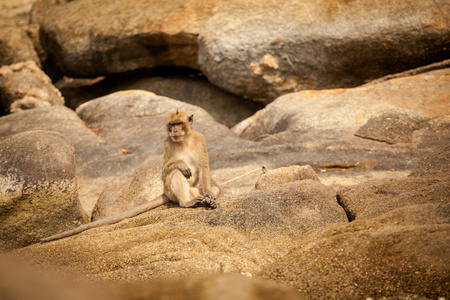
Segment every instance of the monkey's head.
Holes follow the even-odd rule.
[[[193,122],[193,114],[189,117],[185,113],[177,111],[173,113],[167,117],[166,124],[169,136],[173,142],[182,142],[190,134],[191,130],[191,126]]]

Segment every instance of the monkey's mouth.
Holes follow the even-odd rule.
[[[172,141],[177,142],[177,141],[181,141],[182,140],[184,136],[182,135],[171,135],[170,138],[171,136]]]

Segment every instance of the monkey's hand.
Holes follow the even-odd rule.
[[[187,164],[183,161],[178,161],[176,167],[180,170],[184,177],[186,177],[188,180],[191,176],[192,178],[192,174],[191,170]]]

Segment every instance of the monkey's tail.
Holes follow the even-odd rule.
[[[170,200],[163,194],[148,202],[127,211],[121,214],[82,225],[76,228],[48,237],[41,239],[40,242],[47,242],[63,238],[74,235],[89,229],[105,225],[113,224],[123,220],[127,218],[130,218],[152,209],[162,205],[170,202]]]

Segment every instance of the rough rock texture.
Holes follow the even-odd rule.
[[[186,66],[198,69],[197,56],[197,37],[203,24],[215,13],[224,7],[230,0],[201,1],[197,0],[178,0],[169,2],[158,0],[147,1],[139,0],[91,0],[65,1],[61,4],[45,0],[36,4],[37,8],[33,10],[32,21],[41,25],[40,35],[43,46],[49,55],[51,60],[61,69],[64,74],[75,77],[90,77],[164,65]]]
[[[337,194],[337,198],[340,204],[345,210],[350,220],[373,218],[381,215],[400,207],[430,203],[438,205],[449,205],[450,193],[450,176],[448,159],[450,152],[450,147],[438,148],[423,156],[416,165],[408,178],[398,179],[385,179],[368,181],[360,184],[339,190]]]
[[[446,116],[450,114],[448,99],[450,94],[449,83],[449,68],[419,75],[395,79],[368,86],[358,88],[317,91],[305,91],[282,96],[251,117],[233,127],[233,131],[246,139],[260,141],[261,147],[272,145],[289,145],[282,155],[278,157],[279,161],[288,160],[297,164],[309,164],[314,167],[331,168],[338,166],[346,168],[358,168],[391,170],[411,169],[416,162],[414,157],[418,150],[424,150],[433,144],[446,143],[446,133],[449,121]],[[421,124],[421,129],[405,132],[404,137],[412,138],[411,142],[393,146],[383,143],[361,138],[354,135],[369,120],[380,113],[393,108],[400,115],[422,115],[426,117],[437,117],[438,122]],[[384,131],[386,135],[377,137],[383,140],[389,140],[390,132]],[[402,140],[404,135],[396,135],[396,141]],[[388,123],[386,118],[385,127],[394,127]],[[306,161],[298,162],[299,157]],[[396,124],[395,119],[389,120]],[[301,151],[303,155],[297,155]]]
[[[58,241],[31,245],[0,255],[0,294],[17,298],[65,299],[72,297],[91,299],[218,299],[218,295],[234,299],[279,299],[294,297],[293,290],[273,284],[273,280],[290,285],[311,299],[448,299],[450,295],[450,250],[449,159],[450,122],[449,103],[450,87],[448,61],[384,78],[358,88],[303,92],[286,95],[234,128],[246,141],[216,121],[203,109],[148,92],[134,91],[116,93],[85,103],[75,112],[63,106],[40,107],[0,117],[0,150],[12,134],[31,136],[35,129],[55,131],[47,134],[72,143],[76,153],[76,175],[71,155],[70,172],[53,172],[77,180],[80,199],[88,214],[100,196],[93,216],[115,214],[159,194],[160,158],[166,133],[163,120],[176,109],[194,114],[194,127],[206,137],[213,177],[219,183],[265,165],[269,171],[263,184],[254,190],[259,171],[226,185],[215,210],[205,208],[185,209],[172,202],[116,224],[100,227]],[[448,5],[442,1],[330,1],[276,2],[272,0],[197,1],[85,0],[40,0],[34,7],[31,32],[36,46],[39,34],[49,54],[39,50],[44,65],[91,76],[104,72],[119,72],[163,63],[195,66],[197,33],[209,17],[208,28],[225,14],[240,16],[213,29],[216,34],[226,33],[226,55],[239,52],[236,66],[228,64],[228,55],[220,62],[229,74],[225,82],[238,82],[239,88],[256,88],[261,101],[270,101],[270,97],[309,85],[353,85],[388,73],[445,58],[444,48],[448,48]],[[18,142],[5,151],[7,166],[20,158],[31,159],[39,164],[25,163],[11,171],[0,165],[0,176],[19,174],[24,182],[34,174],[28,167],[45,174],[48,165],[57,167],[59,152],[49,148],[48,138],[33,135],[28,157],[17,150]],[[8,184],[0,184],[0,228],[6,214],[49,199],[51,188],[35,191],[28,197],[29,188],[9,188]],[[53,270],[72,279],[34,290],[47,276],[34,280],[31,273],[12,275],[1,262],[16,259],[30,264],[42,271]],[[20,218],[46,217],[31,228],[17,230],[21,236],[35,232],[37,237],[49,220],[62,216],[62,223],[76,226],[76,217],[63,215],[60,205]],[[188,80],[171,79],[171,98],[181,94],[195,96],[184,89],[201,77]],[[310,179],[299,180],[295,165],[309,165]],[[76,281],[102,282],[93,289],[71,285]],[[57,200],[73,196],[76,189],[72,183]],[[3,206],[12,197],[23,206]],[[66,141],[55,146],[66,147],[73,156],[73,148]],[[106,287],[107,281],[122,282],[121,286]],[[16,222],[4,230],[14,230],[21,222]],[[206,45],[220,52],[221,44]],[[0,245],[7,243],[0,230]],[[155,89],[167,84],[157,80]],[[56,178],[51,184],[64,187]],[[40,151],[34,149],[41,145],[48,147]],[[127,285],[148,279],[154,281]],[[51,227],[59,232],[67,228]],[[220,12],[228,1],[231,5]]]
[[[208,82],[205,77],[192,70],[169,69],[164,76],[153,74],[152,73],[131,75],[118,75],[109,77],[95,84],[81,87],[75,85],[82,80],[63,80],[56,84],[61,91],[66,101],[66,105],[74,109],[80,105],[88,101],[117,91],[138,89],[152,92],[156,94],[185,102],[205,109],[218,122],[225,125],[230,128],[246,118],[247,118],[263,107],[253,101],[236,96],[220,89]],[[185,76],[181,76],[183,72],[186,72]]]
[[[409,143],[413,141],[413,133],[425,125],[431,118],[425,116],[398,109],[390,109],[390,110],[378,112],[378,115],[372,116],[363,126],[359,128],[355,135],[362,138],[371,139],[391,144],[400,143]]]
[[[25,61],[34,61],[40,67],[40,62],[31,40],[23,29],[17,27],[7,26],[11,23],[3,22],[0,18],[0,67],[4,65],[9,65]]]
[[[251,276],[261,271],[264,266],[285,255],[299,235],[309,229],[346,221],[345,213],[337,203],[332,191],[316,181],[305,180],[285,184],[273,189],[262,189],[248,193],[240,197],[224,197],[219,199],[217,209],[213,210],[206,208],[186,209],[170,203],[118,224],[89,230],[78,235],[53,242],[24,248],[13,253],[23,260],[34,261],[44,251],[50,253],[37,264],[44,269],[54,269],[64,264],[65,272],[92,279],[106,279],[122,278],[127,281],[162,278],[184,277],[196,274],[221,272],[228,273],[241,273],[247,276]]]
[[[24,27],[28,25],[29,21],[29,13],[32,7],[36,0],[17,0],[13,1],[5,0],[0,0],[0,19],[6,19],[11,22],[16,26],[20,26]]]
[[[163,183],[161,178],[162,170],[162,156],[151,156],[142,163],[136,170],[130,179],[124,179],[119,182],[114,182],[105,188],[103,192],[100,196],[93,210],[91,220],[93,221],[116,215],[138,206],[155,198],[163,193]]]
[[[450,69],[445,69],[414,76],[395,79],[377,84],[349,89],[339,89],[319,91],[305,91],[282,96],[250,118],[235,126],[233,130],[245,138],[251,139],[264,134],[275,135],[289,130],[298,133],[302,133],[301,137],[320,134],[341,139],[343,134],[353,134],[371,118],[388,109],[395,109],[398,115],[404,110],[403,114],[414,113],[430,117],[449,115],[448,98],[450,91],[449,85]],[[270,137],[264,138],[271,141]]]
[[[0,156],[0,251],[5,251],[21,247],[37,242],[40,238],[73,228],[87,222],[87,217],[78,199],[77,186],[75,174],[75,167],[74,150],[69,141],[54,132],[38,131],[30,131],[1,139]]]
[[[349,225],[337,225],[302,238],[301,245],[286,256],[284,260],[278,261],[266,270],[267,278],[288,282],[302,293],[306,293],[310,299],[360,299],[390,297],[394,299],[405,299],[400,297],[405,295],[426,297],[424,299],[436,299],[440,297],[448,297],[450,290],[448,284],[450,266],[448,262],[450,237],[450,227],[448,223],[440,225],[414,225],[386,226],[375,221],[367,222],[354,221]]]
[[[230,139],[236,139],[235,135],[226,127],[217,123],[206,111],[198,107],[179,101],[156,95],[150,92],[140,91],[123,91],[102,97],[81,105],[76,111],[78,115],[89,127],[98,129],[97,135],[108,141],[108,144],[127,149],[141,162],[151,155],[163,154],[163,143],[167,135],[165,120],[167,116],[178,109],[194,116],[194,122],[193,127],[204,135],[207,145],[215,145],[217,141],[225,142]]]
[[[319,180],[315,172],[311,167],[312,166],[306,165],[308,166],[294,166],[284,167],[269,171],[259,177],[255,185],[255,188],[258,189],[273,185],[278,185],[289,182],[308,179],[319,181]]]
[[[75,112],[63,106],[59,106],[41,107],[23,111],[5,116],[0,118],[0,137],[6,136],[32,130],[46,130],[60,133],[72,143],[76,151],[76,158],[78,189],[81,201],[88,214],[91,210],[105,186],[115,179],[132,172],[127,170],[132,166],[133,158],[123,154],[121,150],[107,144],[106,141],[99,137],[81,121]]]
[[[411,177],[441,177],[445,178],[450,176],[450,146],[448,145],[442,147],[438,147],[436,150],[421,157],[419,161],[415,166],[409,175]]]
[[[59,105],[64,105],[64,101],[59,90],[54,87],[49,77],[37,67],[36,63],[29,61],[27,62],[22,62],[0,68],[0,114],[16,112],[28,109],[42,106]]]
[[[280,2],[273,0],[236,0],[209,19],[203,28],[199,37],[199,63],[202,70],[213,84],[238,95],[268,103],[280,95],[306,89],[321,89],[357,86],[375,78],[449,58],[448,52],[449,42],[449,13],[446,1],[426,1],[416,0],[407,2],[382,0],[346,1],[337,0],[331,1],[300,1],[292,0]]]
[[[346,211],[350,220],[371,218],[376,217],[389,211],[402,206],[430,203],[443,204],[448,204],[448,200],[450,199],[449,178],[435,178],[431,179],[425,178],[405,178],[396,180],[392,179],[376,180],[369,181],[353,186],[342,189],[338,193],[338,198],[339,202]]]

